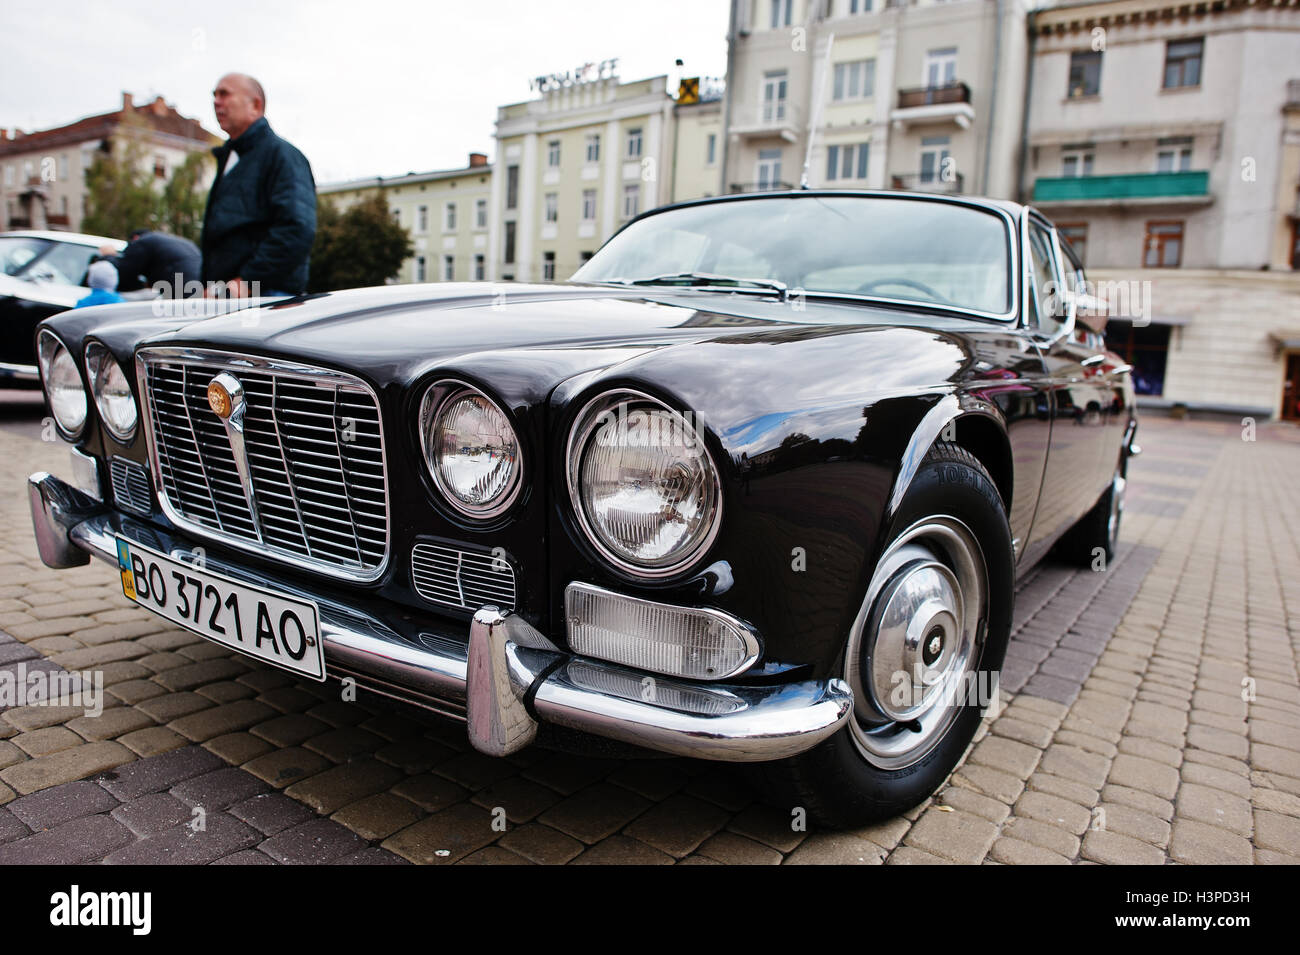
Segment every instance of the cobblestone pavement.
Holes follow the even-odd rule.
[[[39,564],[21,483],[31,470],[67,471],[67,445],[37,441],[38,428],[20,420],[0,431],[0,520],[0,670],[99,671],[107,687],[103,715],[89,718],[80,707],[33,705],[0,710],[0,862],[345,863],[820,863],[1300,863],[1300,552],[1294,477],[1300,467],[1300,432],[1261,424],[1257,441],[1243,441],[1241,426],[1147,418],[1138,434],[1146,453],[1133,464],[1122,548],[1105,573],[1046,564],[1021,583],[999,715],[985,723],[962,764],[939,794],[904,817],[848,834],[792,831],[791,813],[758,805],[735,767],[676,759],[624,761],[581,758],[534,748],[500,761],[470,749],[461,726],[424,722],[387,706],[340,702],[338,686],[300,681],[188,634],[126,602],[106,564],[56,573]]]

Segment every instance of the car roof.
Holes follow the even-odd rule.
[[[1017,218],[1028,207],[1013,201],[995,198],[916,191],[888,190],[822,189],[798,189],[737,193],[723,196],[707,197],[659,206],[642,214],[647,217],[671,209],[712,203],[761,198],[786,198],[828,196],[857,196],[871,198],[915,199],[996,210]]]
[[[17,230],[0,232],[0,238],[7,237],[21,237],[98,246],[102,244],[118,244],[125,245],[124,240],[88,234],[43,230]]]

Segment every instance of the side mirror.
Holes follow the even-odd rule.
[[[1097,333],[1104,333],[1108,318],[1108,305],[1104,300],[1088,293],[1079,293],[1074,296],[1074,302],[1075,314],[1078,321]]]

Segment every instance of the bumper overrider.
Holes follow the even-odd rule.
[[[466,722],[473,747],[491,756],[508,756],[531,743],[542,721],[671,754],[724,761],[767,761],[802,753],[837,731],[851,715],[852,693],[841,679],[768,685],[700,683],[656,676],[649,694],[642,671],[564,652],[520,616],[485,606],[475,614],[467,636],[449,621],[413,621],[409,614],[381,603],[341,602],[326,586],[317,589],[208,555],[207,567],[237,580],[317,603],[328,676],[354,679],[359,686]],[[117,567],[117,537],[179,557],[190,554],[198,542],[135,520],[104,505],[43,471],[29,477],[29,496],[35,534],[42,562],[54,569],[85,565],[93,555]]]

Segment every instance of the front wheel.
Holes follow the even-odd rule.
[[[1004,505],[988,473],[974,456],[957,445],[940,443],[929,451],[900,505],[845,646],[841,675],[854,691],[854,711],[846,728],[807,753],[759,768],[770,793],[786,804],[803,806],[817,823],[836,828],[858,826],[899,814],[929,796],[949,775],[974,735],[984,708],[996,699],[997,679],[1010,629],[1015,560]]]

